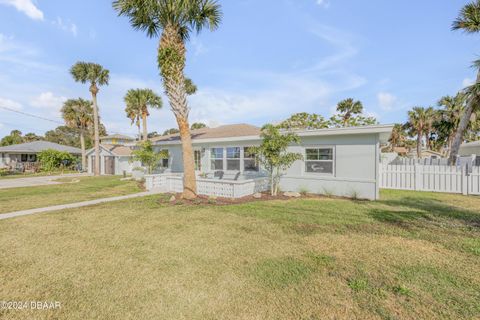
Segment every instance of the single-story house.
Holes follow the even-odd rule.
[[[75,156],[81,156],[81,149],[69,146],[66,146],[46,141],[35,141],[33,142],[25,143],[1,147],[0,148],[0,166],[11,166],[24,163],[33,163],[37,162],[37,157],[40,152],[51,149],[64,152],[67,152]]]
[[[140,167],[141,163],[137,161],[132,161],[132,155],[133,147],[120,145],[100,144],[100,173],[103,175],[114,175],[131,174],[135,167]],[[87,153],[88,172],[93,174],[95,166],[95,149],[91,148]]]
[[[299,144],[292,144],[287,151],[303,154],[304,159],[296,161],[282,176],[280,186],[282,191],[301,191],[314,193],[363,198],[375,200],[379,198],[379,178],[380,144],[388,142],[393,126],[391,125],[338,128],[313,130],[302,130],[296,132],[301,140]],[[236,180],[247,179],[251,177],[266,175],[265,171],[261,168],[251,147],[261,145],[260,128],[246,124],[238,124],[221,126],[216,128],[205,128],[191,131],[194,151],[195,166],[198,176],[216,178],[224,176],[232,177]],[[152,142],[157,151],[168,150],[169,155],[168,164],[168,172],[179,173],[183,172],[182,148],[179,134],[153,138]]]
[[[105,137],[100,137],[100,142],[101,144],[110,145],[124,145],[131,144],[135,143],[136,139],[128,136],[117,134],[112,134],[114,135],[103,136]]]

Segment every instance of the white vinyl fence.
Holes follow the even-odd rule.
[[[458,193],[466,195],[480,195],[480,167],[432,165],[388,164],[381,163],[379,175],[380,181],[380,188],[390,189],[411,190],[453,193]]]

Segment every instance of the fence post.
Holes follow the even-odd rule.
[[[469,194],[468,189],[469,185],[468,182],[469,178],[468,171],[468,167],[466,166],[462,166],[461,169],[462,175],[461,173],[462,179],[462,193],[463,195],[467,195]]]

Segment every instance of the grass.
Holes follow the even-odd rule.
[[[190,206],[161,204],[156,196],[65,211],[0,221],[0,278],[2,282],[0,300],[31,301],[60,301],[62,309],[46,311],[22,310],[0,310],[0,318],[9,319],[386,319],[475,319],[480,317],[480,242],[480,198],[441,194],[394,191],[382,191],[382,201],[370,202],[335,199],[301,199],[250,203],[231,206]]]
[[[57,180],[65,183],[62,184],[20,188],[4,189],[0,190],[0,214],[14,211],[58,205],[109,197],[124,195],[142,191],[134,181],[121,181],[120,177],[110,176],[98,177],[64,178]],[[79,181],[81,182],[72,183],[72,181]]]

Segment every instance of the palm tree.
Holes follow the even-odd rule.
[[[394,151],[396,147],[401,147],[405,145],[406,138],[404,129],[402,124],[395,124],[392,131],[390,138],[389,137],[390,147],[391,151]]]
[[[426,149],[429,150],[431,149],[431,136],[434,130],[434,124],[438,116],[438,114],[434,108],[433,107],[429,107],[425,109],[425,128],[424,132],[426,141]]]
[[[133,28],[145,31],[149,37],[160,37],[158,53],[158,64],[167,96],[172,110],[176,118],[180,133],[182,143],[184,178],[184,184],[183,197],[189,199],[196,198],[196,182],[193,153],[189,123],[188,119],[189,109],[187,102],[187,89],[185,85],[186,42],[192,32],[200,32],[203,28],[208,28],[213,31],[219,26],[222,14],[220,6],[216,0],[115,0],[112,7],[122,16],[128,16]]]
[[[124,98],[126,105],[126,112],[128,117],[132,120],[132,125],[135,121],[139,129],[140,127],[140,119],[142,120],[143,132],[143,141],[148,141],[147,118],[150,114],[149,112],[149,108],[154,108],[158,109],[162,108],[162,101],[161,97],[156,94],[153,90],[149,89],[130,89]]]
[[[80,98],[78,99],[71,99],[66,101],[63,106],[61,110],[62,116],[65,121],[66,125],[71,128],[78,129],[80,137],[80,142],[82,153],[82,168],[84,171],[87,166],[86,152],[85,139],[85,133],[88,133],[92,126],[94,122],[94,116],[93,111],[92,102]]]
[[[449,161],[451,164],[455,164],[459,150],[464,138],[465,133],[470,122],[474,109],[479,105],[480,89],[480,71],[477,74],[476,83],[473,85],[465,89],[467,96],[467,104],[462,118],[459,124],[453,144],[451,149]],[[453,22],[452,29],[455,30],[462,30],[467,33],[476,33],[480,32],[480,0],[476,0],[463,7],[457,19]],[[480,61],[475,61],[474,66],[478,71],[480,68]]]
[[[342,120],[343,126],[344,127],[349,126],[349,121],[354,115],[361,114],[363,111],[363,107],[362,103],[351,98],[349,98],[339,102],[337,106],[337,111],[341,113],[340,116]]]
[[[414,136],[415,134],[417,137],[417,154],[418,158],[421,158],[422,146],[422,139],[428,127],[427,110],[422,107],[415,107],[410,111],[408,113],[408,121],[406,126],[410,131],[410,135]]]
[[[454,141],[456,134],[464,109],[465,103],[465,94],[462,92],[458,92],[456,96],[444,96],[438,101],[438,105],[442,108],[438,110],[439,116],[435,124],[436,130],[440,137],[440,139],[444,139],[448,151],[447,156],[449,156],[451,151],[453,141]]]
[[[71,68],[70,72],[76,82],[86,83],[90,84],[89,90],[92,96],[94,120],[94,137],[95,159],[95,175],[100,176],[100,153],[99,130],[99,115],[97,101],[97,95],[99,91],[99,86],[108,85],[109,79],[109,70],[105,69],[99,64],[83,62],[78,62]]]
[[[141,110],[134,105],[130,105],[128,103],[125,109],[126,115],[131,121],[131,125],[135,124],[137,126],[138,132],[138,138],[139,142],[142,138],[141,127]]]

